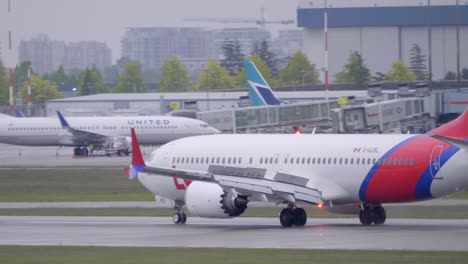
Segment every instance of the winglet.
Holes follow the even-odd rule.
[[[129,177],[131,181],[135,178],[139,171],[146,167],[141,151],[136,134],[134,130],[134,128],[131,128],[132,152],[132,159]]]
[[[70,127],[68,123],[64,117],[61,113],[60,111],[56,111],[59,119],[62,126],[63,127],[67,128]]]

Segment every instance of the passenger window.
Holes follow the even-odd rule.
[[[253,163],[253,159],[254,158],[250,157],[249,162],[251,165]]]
[[[312,164],[315,164],[316,160],[316,158],[312,158]]]
[[[296,158],[296,164],[300,164],[300,158]]]
[[[333,164],[337,164],[337,159],[336,156],[333,160]]]
[[[228,164],[232,163],[231,162],[231,157],[229,157],[228,160]]]
[[[275,164],[278,164],[278,157],[276,157],[275,160]]]
[[[200,158],[196,157],[195,162],[197,165],[199,163],[199,159]]]
[[[413,157],[412,159],[411,157],[410,162],[410,166],[413,166],[415,162]]]
[[[403,163],[403,158],[400,158],[399,161],[399,165],[402,165]]]
[[[348,158],[345,158],[344,160],[344,164],[347,165],[348,163]]]
[[[215,162],[215,158],[213,156],[211,159],[211,163],[214,164]]]
[[[360,158],[356,158],[356,165],[359,165],[360,163]]]
[[[216,164],[220,164],[220,159],[219,156],[216,160]]]
[[[284,160],[284,164],[288,164],[288,158],[285,158]]]
[[[395,165],[395,167],[398,163],[398,158],[394,158],[393,161],[393,165]]]
[[[306,158],[302,158],[302,164],[305,164]]]
[[[175,163],[175,157],[172,158],[172,163]]]
[[[261,156],[260,160],[260,164],[263,164],[263,158]]]
[[[311,160],[310,156],[308,159],[307,157],[307,164],[310,164]]]
[[[194,164],[195,158],[193,156],[191,159],[191,162],[189,163]]]
[[[332,158],[328,158],[328,164],[331,164]]]
[[[354,161],[354,158],[350,158],[350,164],[352,165]]]
[[[238,159],[238,164],[241,164],[242,162],[242,158],[240,156]]]
[[[317,163],[319,166],[321,162],[321,158],[317,158]]]
[[[273,156],[272,158],[271,156],[270,161],[270,162],[268,163],[273,164]]]
[[[374,165],[376,162],[376,158],[374,158],[373,161]],[[368,160],[370,165],[370,163],[371,159],[369,158]]]
[[[186,158],[182,157],[181,160],[181,164],[185,163],[184,162],[184,159]]]
[[[291,158],[290,163],[293,164],[294,164],[294,158]]]
[[[222,164],[226,164],[225,163],[226,158],[224,156],[222,159]]]
[[[392,158],[388,158],[387,163],[388,165],[392,165],[393,159]]]
[[[408,158],[405,158],[404,161],[404,165],[407,166],[408,164]]]

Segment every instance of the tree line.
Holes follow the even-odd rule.
[[[31,79],[32,99],[33,103],[42,103],[47,100],[61,98],[65,95],[59,91],[59,87],[69,90],[75,87],[74,95],[86,95],[111,92],[118,93],[143,93],[148,92],[147,83],[149,78],[154,82],[159,81],[158,92],[206,91],[239,88],[245,87],[246,80],[243,65],[244,59],[252,60],[269,84],[273,86],[286,85],[310,85],[319,84],[319,72],[315,65],[310,63],[307,57],[300,51],[285,60],[278,59],[272,51],[269,42],[265,40],[255,44],[250,55],[242,54],[242,48],[239,41],[228,40],[223,43],[222,47],[224,58],[220,61],[212,60],[207,63],[204,70],[200,72],[197,79],[192,81],[181,61],[175,57],[167,59],[158,72],[150,70],[142,70],[140,64],[125,58],[119,59],[116,64],[104,70],[104,74],[116,84],[111,90],[105,83],[103,75],[99,70],[93,67],[67,73],[62,66],[55,72],[41,76],[33,72]],[[428,74],[425,57],[418,45],[414,44],[410,51],[409,67],[402,61],[396,61],[392,64],[391,71],[386,73],[376,72],[373,76],[360,54],[356,51],[351,52],[347,61],[342,70],[335,75],[336,83],[350,83],[358,85],[365,85],[372,81],[405,81],[428,80]],[[15,67],[13,73],[15,82],[21,86],[15,97],[27,102],[27,72],[31,62],[23,62]],[[8,105],[8,74],[0,59],[0,105]],[[468,68],[463,68],[462,73],[462,79],[468,80]],[[446,76],[447,80],[456,79],[455,73],[448,72]]]

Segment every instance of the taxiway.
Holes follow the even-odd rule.
[[[216,247],[239,248],[278,248],[353,249],[388,249],[411,250],[468,250],[468,220],[389,219],[384,226],[361,226],[357,219],[310,219],[304,228],[282,228],[276,218],[241,218],[222,220],[205,219],[190,217],[186,225],[174,225],[169,217],[76,217],[0,216],[0,245],[82,245],[105,246],[143,246],[166,247]]]

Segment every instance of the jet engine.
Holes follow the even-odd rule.
[[[248,200],[246,196],[237,196],[227,193],[218,185],[213,183],[199,182],[194,181],[190,184],[185,193],[185,200],[188,211],[193,215],[208,218],[230,218],[239,216],[244,212],[247,207]]]

